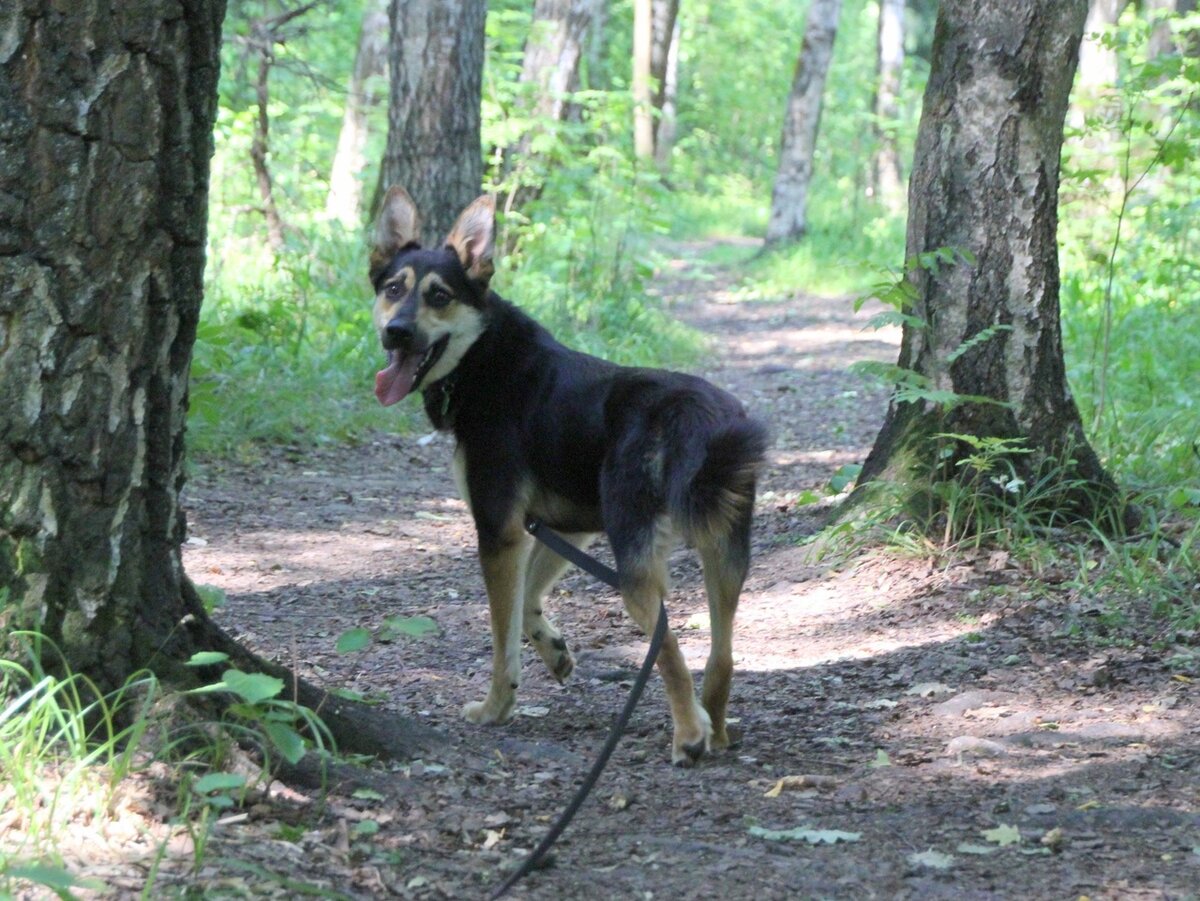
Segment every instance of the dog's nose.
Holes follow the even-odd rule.
[[[386,350],[406,349],[412,344],[415,336],[415,328],[413,323],[397,319],[394,319],[385,326],[382,342]]]

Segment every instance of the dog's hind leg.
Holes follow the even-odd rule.
[[[531,551],[526,572],[523,617],[523,631],[552,674],[561,682],[565,681],[574,669],[575,661],[561,633],[545,615],[544,600],[547,593],[568,567],[569,563],[552,550],[538,542]],[[590,533],[575,533],[562,536],[576,547],[584,549],[595,536]]]
[[[708,714],[697,700],[693,679],[673,632],[668,628],[657,662],[666,690],[673,722],[672,762],[677,766],[690,767],[708,750],[712,728]],[[658,539],[649,554],[623,554],[617,549],[618,568],[621,576],[623,598],[629,614],[648,635],[653,633],[668,586],[667,553],[670,546]]]
[[[733,670],[732,642],[734,617],[749,564],[750,515],[746,515],[735,523],[727,534],[711,537],[699,545],[709,609],[711,630],[711,648],[705,669],[701,695],[702,703],[712,722],[712,748],[717,749],[728,747],[730,742],[726,727],[726,712]]]
[[[493,669],[489,693],[483,701],[469,703],[463,709],[463,716],[473,723],[484,724],[501,723],[510,719],[513,713],[520,680],[521,660],[522,601],[526,568],[532,539],[518,526],[486,550],[481,546],[480,557],[489,603],[493,648]]]

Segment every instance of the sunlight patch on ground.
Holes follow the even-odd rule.
[[[770,451],[771,465],[778,467],[783,467],[807,464],[827,464],[835,466],[860,462],[870,449],[862,447],[815,450],[792,450],[775,448]]]
[[[737,669],[757,672],[794,671],[846,661],[860,660],[887,655],[896,651],[939,645],[974,631],[979,626],[964,626],[959,630],[940,631],[936,641],[928,642],[928,629],[917,629],[898,632],[887,638],[874,638],[852,646],[841,646],[831,650],[827,642],[814,641],[810,644],[822,646],[822,651],[807,652],[805,640],[798,636],[795,644],[786,645],[773,651],[756,651],[739,655],[735,654]],[[840,632],[839,641],[845,644],[853,644],[855,638]]]

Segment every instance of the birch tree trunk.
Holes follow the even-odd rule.
[[[371,0],[364,14],[353,68],[349,85],[343,119],[331,172],[325,211],[329,218],[335,219],[348,228],[360,227],[363,218],[362,201],[363,188],[360,178],[366,165],[365,148],[368,135],[368,111],[379,102],[379,91],[373,85],[387,74],[388,18],[388,0]]]
[[[879,0],[879,11],[877,37],[877,81],[874,106],[876,122],[877,147],[872,163],[873,187],[876,198],[894,212],[902,208],[904,198],[904,183],[896,133],[899,110],[900,83],[904,60],[904,0]]]
[[[1078,90],[1093,97],[1104,91],[1115,87],[1118,74],[1118,63],[1116,51],[1104,45],[1099,38],[1101,34],[1112,30],[1127,0],[1090,0],[1079,56],[1078,73]]]
[[[643,161],[652,159],[654,150],[653,101],[651,86],[651,55],[653,36],[652,0],[634,0],[634,18],[632,48],[632,91],[634,107],[634,140],[635,156]]]
[[[520,83],[529,86],[534,100],[532,115],[554,121],[561,121],[565,115],[567,95],[576,89],[584,39],[598,4],[597,0],[537,0],[534,6],[530,35],[524,47]]]
[[[143,0],[122,5],[120,14],[98,17],[88,5],[19,0],[6,4],[0,56],[0,97],[4,106],[0,156],[0,195],[9,199],[0,246],[0,585],[8,591],[4,625],[42,631],[60,644],[70,665],[111,688],[147,661],[187,613],[179,549],[185,526],[178,495],[185,476],[183,452],[188,372],[200,306],[223,0]],[[187,640],[185,628],[176,630],[175,644]]]
[[[520,208],[539,197],[545,177],[540,173],[530,174],[529,169],[545,168],[545,163],[535,159],[532,150],[535,137],[553,128],[567,117],[569,96],[577,87],[584,40],[598,4],[597,0],[536,0],[530,31],[524,50],[519,81],[523,88],[522,98],[527,107],[522,112],[530,118],[532,124],[516,144],[505,152],[504,166],[506,178],[515,175],[516,183],[509,196],[505,209]]]
[[[197,649],[228,652],[233,666],[285,676],[303,704],[318,707],[344,747],[385,754],[414,748],[418,730],[337,701],[241,648],[213,624],[182,569],[184,454],[189,370],[202,296],[212,131],[215,116],[223,0],[127,0],[102,17],[92,4],[34,0],[8,0],[0,12],[0,487],[0,641],[13,629],[37,629],[62,649],[67,664],[107,691],[143,667],[184,688],[207,676],[183,665]]]
[[[910,259],[948,247],[966,253],[970,262],[913,268],[909,276],[915,299],[907,312],[925,324],[904,326],[899,365],[924,380],[926,390],[989,398],[995,402],[946,404],[925,399],[893,400],[862,474],[862,482],[886,476],[917,496],[933,471],[952,478],[970,445],[955,443],[948,454],[937,458],[933,435],[949,433],[1020,441],[1030,453],[1014,454],[1010,460],[1029,485],[1047,463],[1062,463],[1063,498],[1073,514],[1097,516],[1115,509],[1116,488],[1087,442],[1065,375],[1059,313],[1057,194],[1064,120],[1087,9],[1086,0],[1045,3],[1034,0],[944,0],[938,14],[930,76],[925,95],[910,185],[907,254]]]
[[[807,205],[825,81],[832,56],[842,0],[813,0],[808,11],[803,41],[787,106],[782,134],[778,172],[774,187],[766,237],[767,244],[799,240],[807,231]]]
[[[461,210],[480,194],[483,170],[480,130],[480,112],[486,12],[486,0],[391,0],[389,60],[390,87],[388,140],[381,171],[381,184],[404,185],[425,217],[421,240],[429,246],[439,246]]]

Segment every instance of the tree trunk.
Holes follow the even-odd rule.
[[[677,34],[676,25],[680,0],[652,0],[651,23],[650,75],[652,80],[652,101],[654,110],[653,127],[654,156],[661,160],[660,139],[664,110],[668,97],[668,90],[674,86],[670,84],[669,72],[674,44]]]
[[[483,169],[480,133],[480,114],[486,1],[477,0],[392,0],[390,7],[390,43],[389,56],[390,88],[388,141],[381,171],[381,184],[403,184],[425,216],[422,241],[430,246],[439,246],[459,214],[481,191]]]
[[[877,146],[872,163],[873,189],[876,198],[892,211],[901,210],[904,198],[904,183],[896,132],[899,116],[899,100],[904,54],[904,0],[879,0],[879,10],[877,36],[877,80],[874,106]]]
[[[1195,12],[1197,5],[1196,0],[1143,0],[1142,11],[1146,16],[1160,16],[1158,23],[1152,29],[1146,50],[1149,60],[1168,54],[1179,53],[1193,57],[1200,55],[1200,34],[1194,31],[1176,36],[1172,33],[1166,17],[1172,14],[1179,15]]]
[[[531,111],[534,116],[560,122],[564,117],[568,93],[576,89],[583,42],[597,5],[596,0],[536,0],[529,37],[524,48],[520,84],[526,85],[535,102]]]
[[[258,50],[258,64],[255,91],[257,111],[250,153],[268,233],[268,243],[273,253],[277,256],[284,250],[284,224],[275,199],[272,180],[268,164],[270,123],[269,112],[269,76],[274,62],[273,45],[267,42]]]
[[[605,69],[604,61],[607,49],[608,27],[610,8],[608,0],[596,0],[592,19],[585,38],[586,53],[584,54],[587,78],[584,86],[589,89],[607,89],[611,87],[609,78],[601,76]]]
[[[664,74],[662,96],[655,133],[655,158],[660,168],[666,170],[677,133],[677,109],[676,104],[678,89],[678,67],[680,23],[676,17],[673,27],[668,49]]]
[[[182,570],[184,445],[188,374],[202,295],[212,129],[215,115],[223,0],[129,0],[100,17],[92,4],[18,0],[6,7],[0,55],[0,320],[0,628],[38,630],[59,645],[71,669],[88,675],[103,689],[113,689],[142,667],[186,688],[204,676],[182,666],[195,650],[224,649],[245,669],[262,664],[222,633],[207,616]],[[370,734],[377,712],[340,714],[326,705],[327,720],[345,747],[383,751],[389,738]],[[414,748],[414,733],[390,736],[393,751]],[[301,697],[318,706],[323,694],[301,683]]]
[[[779,164],[766,234],[767,245],[801,239],[807,230],[807,203],[822,104],[824,84],[832,56],[842,0],[813,0],[808,11],[804,36],[788,101],[781,141]]]
[[[535,162],[531,149],[535,136],[567,118],[569,93],[576,90],[584,39],[598,4],[595,0],[536,0],[529,37],[525,45],[519,82],[523,87],[522,99],[529,107],[522,112],[533,119],[531,127],[505,155],[505,176],[511,176],[520,168]],[[518,183],[511,193],[506,208],[522,208],[540,195],[544,178],[518,178]]]
[[[920,500],[920,473],[958,474],[969,445],[960,441],[947,456],[935,458],[933,435],[951,433],[984,438],[1017,439],[1032,453],[1012,455],[1011,462],[1028,483],[1056,461],[1062,464],[1057,502],[1079,515],[1096,515],[1112,509],[1117,490],[1086,441],[1076,406],[1066,383],[1059,316],[1057,194],[1064,119],[1087,8],[1086,0],[1024,4],[1016,8],[1006,0],[944,0],[939,12],[910,185],[907,254],[910,260],[950,247],[967,258],[950,265],[917,265],[908,275],[914,299],[907,312],[925,325],[904,324],[899,366],[922,378],[922,398],[893,400],[860,480],[888,478]],[[927,395],[930,390],[990,398],[990,403],[948,403]]]
[[[634,140],[635,156],[643,161],[652,159],[654,150],[651,78],[652,18],[652,0],[634,0],[634,17],[632,47],[632,94],[634,106]]]
[[[388,0],[371,0],[364,13],[355,60],[348,89],[343,119],[331,172],[325,211],[328,217],[337,220],[347,228],[357,228],[363,223],[362,198],[363,188],[360,177],[366,165],[364,152],[368,134],[367,112],[380,101],[380,93],[374,85],[379,78],[387,75]]]
[[[1118,75],[1118,62],[1116,50],[1106,47],[1098,37],[1114,28],[1127,0],[1090,0],[1079,56],[1078,73],[1078,89],[1090,96],[1096,96],[1103,91],[1112,89],[1116,86]]]

